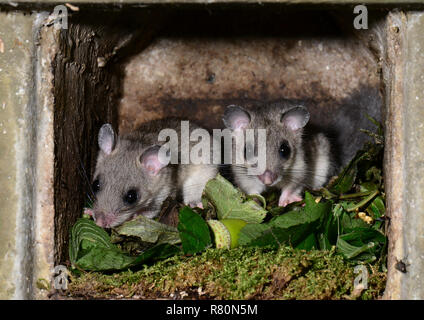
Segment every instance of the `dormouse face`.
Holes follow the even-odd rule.
[[[115,227],[139,214],[147,214],[151,208],[155,194],[155,190],[154,186],[158,185],[161,177],[160,171],[165,167],[159,160],[159,146],[153,146],[145,147],[133,141],[118,138],[112,128],[109,124],[104,124],[99,132],[99,145],[100,149],[97,161],[96,168],[92,184],[92,189],[95,196],[95,202],[93,208],[93,217],[97,225],[106,228]]]
[[[244,154],[245,160],[244,166],[249,167],[253,161],[249,157],[256,156],[262,152],[265,152],[266,158],[266,162],[263,173],[256,176],[259,181],[266,186],[272,186],[283,180],[288,181],[295,178],[297,172],[303,170],[302,134],[303,128],[307,123],[309,119],[309,113],[305,107],[297,105],[286,104],[279,104],[269,105],[248,110],[238,106],[229,106],[224,115],[224,122],[227,127],[232,130],[234,135],[241,134],[247,134],[248,129],[266,129],[266,148],[259,148],[258,130],[254,130],[254,134],[255,138],[253,142],[245,138],[245,150]]]

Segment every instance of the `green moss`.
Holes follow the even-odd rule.
[[[221,249],[209,249],[199,255],[188,257],[181,255],[167,259],[150,266],[145,266],[139,271],[129,271],[108,275],[97,273],[88,273],[73,277],[69,287],[68,295],[72,297],[95,298],[154,298],[176,296],[177,298],[214,299],[341,299],[358,297],[353,293],[353,282],[356,275],[353,271],[354,265],[348,263],[340,256],[328,251],[313,251],[307,252],[285,248],[273,250],[254,248],[236,248],[231,250]],[[379,272],[372,266],[369,277],[368,289],[361,292],[360,299],[375,299],[382,295],[386,279],[385,273]]]

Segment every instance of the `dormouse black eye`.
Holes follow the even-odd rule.
[[[97,179],[93,181],[92,185],[92,189],[94,193],[97,193],[100,189],[100,183],[99,179]]]
[[[290,157],[291,149],[288,142],[286,140],[284,141],[283,141],[279,149],[279,154],[282,159],[288,159],[289,155]]]
[[[135,203],[136,202],[138,198],[138,194],[136,190],[134,189],[130,189],[125,195],[123,199],[125,203],[130,205]]]

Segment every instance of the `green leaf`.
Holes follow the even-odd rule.
[[[310,235],[306,237],[303,241],[296,246],[297,249],[306,250],[308,251],[313,249],[317,249],[317,244],[316,237],[314,233],[311,233]]]
[[[360,190],[361,192],[372,191],[378,190],[379,186],[376,184],[372,182],[362,182],[360,186]]]
[[[337,248],[340,253],[347,259],[351,259],[358,256],[359,255],[364,252],[368,251],[374,247],[376,243],[370,242],[359,247],[351,245],[346,241],[341,238],[339,238],[337,242]]]
[[[204,191],[205,195],[216,209],[218,218],[219,220],[226,219],[240,219],[245,221],[248,223],[261,223],[265,217],[267,212],[265,209],[252,199],[247,199],[245,195],[237,189],[228,181],[218,174],[217,177],[208,181]]]
[[[298,245],[313,233],[317,231],[321,224],[325,215],[331,211],[331,202],[320,203],[316,203],[314,198],[310,193],[306,192],[305,197],[305,207],[300,211],[292,211],[274,218],[267,223],[263,224],[248,224],[241,230],[239,240],[239,245],[252,246],[278,246],[284,244],[292,245],[294,248]],[[310,244],[311,240],[304,245]]]
[[[133,266],[139,265],[150,261],[155,261],[165,259],[176,254],[182,250],[179,246],[172,245],[167,243],[163,243],[152,247],[146,250],[133,261],[132,261],[128,267]]]
[[[332,246],[326,234],[322,233],[321,232],[318,236],[319,249],[320,248],[322,250],[330,250]]]
[[[137,257],[131,257],[124,254],[118,250],[102,248],[100,247],[94,247],[79,259],[76,264],[80,268],[89,271],[104,271],[123,270],[150,262],[167,258],[181,251],[179,247],[165,243],[150,248]]]
[[[238,244],[241,246],[245,246],[249,244],[253,239],[256,239],[260,237],[266,230],[270,230],[269,225],[265,224],[260,224],[256,223],[254,224],[248,224],[244,227],[241,230],[239,235]]]
[[[357,173],[357,163],[362,155],[358,154],[357,155],[339,175],[335,181],[328,187],[328,189],[331,193],[342,194],[348,192],[352,187],[355,181]]]
[[[366,179],[367,181],[371,181],[377,184],[377,186],[381,184],[382,178],[382,170],[376,167],[377,166],[373,166],[367,170],[365,174]]]
[[[82,243],[84,244],[83,247],[84,250],[88,250],[95,247],[110,249],[115,248],[110,242],[109,236],[106,231],[95,224],[94,221],[86,218],[78,219],[71,230],[70,238],[69,253],[71,265],[76,263]]]
[[[368,228],[355,228],[350,232],[342,235],[338,238],[344,239],[343,240],[348,242],[353,245],[357,246],[361,246],[371,241],[375,243],[381,243],[381,244],[385,243],[386,239],[386,237],[378,231],[375,230],[371,228],[367,227]]]
[[[164,243],[175,244],[180,243],[180,239],[179,234],[177,229],[171,226],[161,223],[149,218],[140,215],[134,219],[123,224],[114,229],[118,234],[126,236],[134,236],[140,238],[140,240],[151,243],[158,244]]]
[[[127,268],[135,259],[134,257],[127,256],[117,249],[111,249],[100,247],[93,247],[82,256],[82,257],[77,260],[75,264],[80,268],[85,270],[94,271],[102,271],[119,270]]]
[[[116,246],[111,243],[110,238],[106,231],[98,226],[91,220],[84,218],[78,220],[71,230],[69,252],[72,265],[84,270],[95,271],[103,271],[122,270],[155,259],[161,259],[176,253],[180,250],[178,247],[168,244],[157,245],[143,252],[140,256],[136,257],[129,256],[124,253]]]
[[[179,235],[181,239],[184,254],[194,254],[203,250],[212,244],[209,227],[204,219],[190,208],[186,206],[180,210],[179,215],[179,222],[178,227]]]
[[[359,228],[369,228],[369,225],[361,219],[352,217],[355,215],[352,213],[346,213],[347,214],[343,214],[340,223],[341,221],[341,233],[345,233],[350,232],[354,229]]]
[[[337,239],[339,232],[340,221],[339,216],[339,211],[341,208],[341,206],[336,205],[334,209],[330,212],[324,216],[324,220],[322,226],[322,232],[318,237],[321,249],[327,250],[331,247],[330,243],[335,243]]]
[[[384,202],[381,196],[379,196],[375,198],[372,203],[368,206],[367,211],[374,219],[379,218],[385,215],[385,207]]]
[[[269,227],[262,232],[259,236],[255,238],[250,240],[246,245],[252,247],[264,247],[268,246],[276,248],[283,245],[289,245],[293,247],[296,247],[316,229],[316,223],[304,223],[306,224],[297,225],[287,228]],[[250,225],[246,225],[245,228],[251,227]],[[244,228],[241,231],[243,234]],[[239,243],[241,246],[240,239],[239,239]]]
[[[352,189],[353,186],[358,177],[362,180],[366,181],[375,180],[381,183],[381,169],[376,168],[376,164],[381,167],[381,158],[383,154],[383,149],[382,145],[375,145],[369,144],[367,148],[358,151],[355,156],[339,175],[335,181],[328,186],[328,190],[333,193],[339,194],[339,195],[347,192]]]
[[[309,192],[305,192],[305,208],[301,211],[291,211],[284,214],[276,217],[272,219],[269,223],[272,226],[283,228],[287,228],[296,225],[313,222],[318,219],[322,221],[325,216],[331,211],[331,202],[324,202],[316,203],[314,198]]]
[[[386,241],[386,237],[379,232],[369,227],[365,228],[355,228],[350,232],[342,235],[338,238],[337,243],[337,248],[340,253],[347,259],[363,260],[374,260],[377,253],[380,254],[380,251],[384,248]]]

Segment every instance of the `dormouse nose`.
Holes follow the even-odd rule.
[[[109,214],[106,214],[102,212],[97,212],[93,215],[95,215],[95,221],[97,225],[103,228],[109,228],[110,226],[113,222],[115,220],[113,215]]]
[[[103,228],[107,227],[107,223],[105,215],[102,213],[97,213],[93,216],[95,217],[95,221],[97,225]]]
[[[266,170],[263,174],[258,176],[258,177],[262,183],[266,185],[270,185],[275,181],[277,176],[272,172],[270,170]]]

